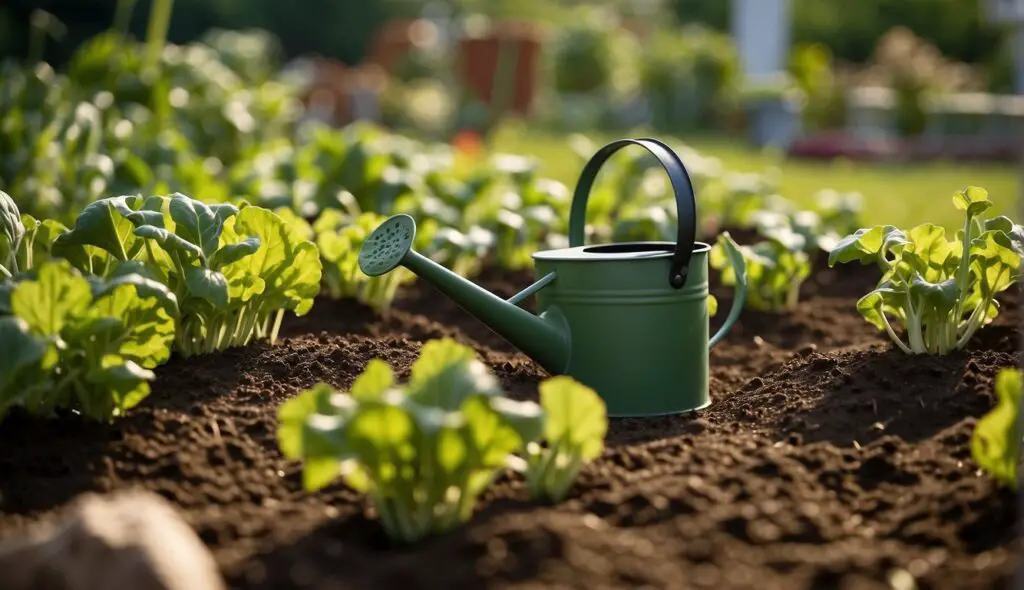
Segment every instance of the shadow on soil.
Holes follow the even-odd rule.
[[[1014,352],[991,350],[968,350],[941,356],[909,356],[888,345],[876,345],[866,349],[809,355],[795,359],[774,372],[752,380],[711,409],[711,421],[720,423],[735,421],[769,432],[777,439],[796,433],[807,443],[827,441],[839,446],[869,443],[883,436],[893,435],[910,442],[926,439],[968,417],[979,417],[991,408],[994,400],[993,381],[999,369],[1015,366],[1019,360]]]
[[[470,522],[447,533],[433,536],[407,547],[391,542],[374,516],[359,515],[331,520],[316,527],[292,543],[275,547],[272,551],[254,556],[242,571],[228,575],[230,585],[251,588],[268,588],[304,586],[315,581],[322,587],[433,588],[450,587],[455,579],[462,588],[483,588],[501,582],[519,582],[536,579],[546,561],[564,559],[563,540],[556,532],[545,527],[519,526],[519,516],[535,512],[538,506],[533,503],[507,499],[495,501],[473,516]]]

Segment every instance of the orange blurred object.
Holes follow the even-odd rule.
[[[470,157],[475,157],[481,152],[483,147],[482,140],[480,133],[474,130],[461,130],[455,134],[452,140],[452,144],[458,154]]]

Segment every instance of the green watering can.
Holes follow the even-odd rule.
[[[536,282],[506,301],[412,250],[417,225],[408,214],[391,216],[368,236],[359,254],[359,268],[369,276],[380,276],[401,265],[425,279],[551,374],[566,374],[594,389],[604,399],[610,417],[641,417],[677,414],[709,406],[709,352],[733,326],[746,299],[746,268],[737,251],[729,256],[737,275],[735,300],[726,321],[709,341],[708,280],[709,243],[696,242],[696,206],[693,187],[683,162],[671,148],[656,139],[621,139],[602,147],[584,167],[571,204],[568,248],[541,251],[534,254]],[[598,171],[612,154],[629,145],[641,146],[654,155],[669,175],[677,206],[678,233],[676,242],[643,241],[584,246],[587,199]],[[518,307],[519,303],[536,293],[539,316]]]

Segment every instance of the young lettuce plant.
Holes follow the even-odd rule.
[[[863,264],[875,264],[884,272],[875,289],[857,301],[857,308],[867,321],[880,330],[884,330],[899,349],[908,354],[944,354],[964,347],[978,330],[992,321],[1000,311],[995,296],[1009,287],[1019,278],[1021,257],[1024,252],[1024,229],[1004,216],[982,220],[979,215],[993,205],[984,189],[971,186],[953,195],[953,205],[965,214],[964,227],[956,232],[955,240],[947,240],[944,227],[926,223],[905,231],[890,225],[865,228],[843,238],[829,254],[829,265],[857,261]],[[903,327],[907,340],[902,340],[892,324]]]
[[[348,216],[336,210],[324,210],[313,226],[323,266],[323,281],[331,299],[352,298],[378,311],[382,311],[390,307],[400,286],[415,281],[415,275],[402,266],[392,272],[376,277],[370,277],[361,272],[358,265],[358,257],[361,246],[369,234],[386,220],[386,216],[371,212],[362,213],[355,216]]]
[[[152,370],[170,357],[178,311],[176,298],[165,286],[138,273],[132,263],[120,266],[107,278],[85,276],[63,259],[43,263],[33,270],[17,275],[0,286],[0,418],[13,407],[21,407],[32,415],[48,416],[61,409],[74,411],[94,420],[110,420],[125,413],[150,394],[149,383],[154,377]]]
[[[973,457],[980,467],[1015,492],[1018,490],[1018,474],[1020,467],[1020,451],[1024,437],[1020,416],[1023,389],[1021,369],[1002,369],[996,376],[995,389],[998,399],[996,406],[987,414],[978,420],[971,439],[971,449]]]
[[[51,249],[54,242],[59,235],[68,231],[68,228],[56,220],[48,219],[40,221],[28,214],[20,214],[14,199],[0,190],[0,280],[12,278],[22,272],[30,270],[39,264],[51,259]]]
[[[291,460],[303,460],[303,485],[309,491],[319,490],[340,475],[349,486],[370,496],[386,533],[397,542],[412,543],[428,535],[447,531],[470,519],[477,500],[501,469],[516,459],[513,455],[542,432],[542,410],[536,403],[513,401],[503,396],[497,380],[471,349],[450,339],[427,341],[412,368],[408,383],[398,384],[391,368],[383,360],[373,359],[345,395],[322,383],[284,403],[279,412],[278,441],[283,454]]]
[[[565,375],[548,378],[539,385],[539,396],[544,415],[543,439],[548,444],[545,448],[539,440],[527,442],[525,465],[518,468],[524,473],[531,496],[557,502],[563,501],[583,466],[600,455],[604,448],[604,438],[607,431],[608,421],[605,403],[594,390]]]
[[[177,296],[181,309],[176,335],[176,348],[185,356],[209,353],[265,338],[275,342],[285,310],[300,315],[307,313],[319,288],[322,269],[316,245],[296,233],[296,228],[266,208],[224,203],[209,205],[176,192],[170,196],[124,196],[102,199],[87,206],[70,231],[56,237],[52,254],[70,259],[79,269],[105,275],[113,263],[138,262],[146,275],[165,284]]]
[[[804,240],[796,233],[775,232],[752,246],[740,246],[735,243],[728,232],[722,232],[710,253],[710,265],[720,271],[723,285],[735,285],[736,277],[730,262],[730,251],[741,256],[745,263],[748,285],[747,304],[754,309],[771,312],[778,312],[794,309],[799,299],[799,288],[810,274],[811,268],[809,256],[803,249]]]
[[[19,271],[17,256],[25,233],[25,228],[18,208],[11,197],[6,193],[0,190],[0,280],[11,277]]]

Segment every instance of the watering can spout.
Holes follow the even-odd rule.
[[[523,352],[552,374],[565,371],[569,360],[570,334],[565,319],[557,309],[550,309],[538,316],[519,307],[513,302],[541,287],[552,279],[546,277],[508,302],[411,249],[415,236],[415,221],[409,215],[399,214],[389,218],[368,236],[361,249],[359,256],[360,270],[370,276],[378,276],[403,266],[432,285],[515,347]]]

